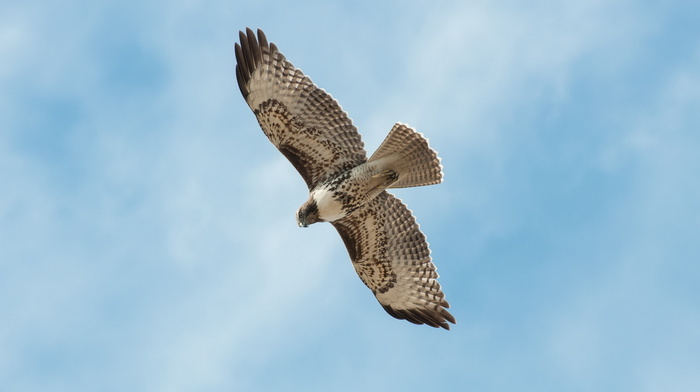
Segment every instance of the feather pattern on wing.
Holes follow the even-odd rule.
[[[354,125],[335,99],[314,84],[311,79],[285,59],[274,44],[269,44],[263,32],[258,29],[257,36],[250,28],[240,34],[241,44],[236,43],[235,50],[237,61],[236,71],[238,84],[246,101],[255,114],[262,129],[271,142],[288,158],[304,179],[309,189],[322,182],[365,162],[367,158],[360,135]]]
[[[449,329],[448,322],[455,323],[454,317],[445,309],[450,307],[437,280],[438,276],[435,265],[431,262],[430,251],[426,239],[410,210],[398,199],[385,191],[367,204],[346,217],[332,222],[342,238],[345,244],[355,269],[362,281],[370,288],[386,311],[395,318],[404,319],[416,324],[422,324]]]

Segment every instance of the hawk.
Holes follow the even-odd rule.
[[[237,82],[244,98],[254,113],[262,130],[272,143],[292,164],[304,179],[309,190],[309,198],[298,210],[296,218],[299,226],[304,227],[317,222],[329,222],[336,228],[346,247],[357,274],[391,316],[411,322],[449,330],[448,322],[455,324],[455,318],[446,310],[449,306],[441,289],[426,238],[409,209],[385,189],[420,186],[441,183],[442,167],[435,151],[430,148],[426,139],[412,128],[402,123],[396,123],[375,153],[368,159],[358,130],[336,100],[316,85],[299,69],[294,67],[260,29],[255,33],[249,28],[239,33],[240,43],[235,44]]]

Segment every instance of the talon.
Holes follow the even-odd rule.
[[[392,182],[398,180],[398,174],[396,171],[389,169],[383,171],[372,176],[372,178],[380,178],[384,177]]]

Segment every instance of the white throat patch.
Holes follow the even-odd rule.
[[[319,216],[323,221],[332,222],[345,216],[345,212],[342,207],[342,204],[333,198],[333,192],[324,187],[316,190],[311,193],[311,197],[315,200],[319,211]]]

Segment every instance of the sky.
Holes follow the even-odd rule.
[[[676,0],[486,1],[318,1],[278,3],[262,1],[4,1],[0,6],[0,388],[7,391],[333,391],[383,390],[546,391],[700,391],[700,86],[700,3]],[[291,62],[339,100],[362,134],[368,152],[373,152],[395,122],[405,122],[426,135],[443,160],[445,179],[442,184],[394,191],[412,209],[428,239],[456,325],[449,331],[414,325],[388,316],[355,274],[341,240],[330,224],[298,229],[294,212],[308,198],[304,181],[266,138],[236,87],[234,44],[244,27],[262,28]]]

